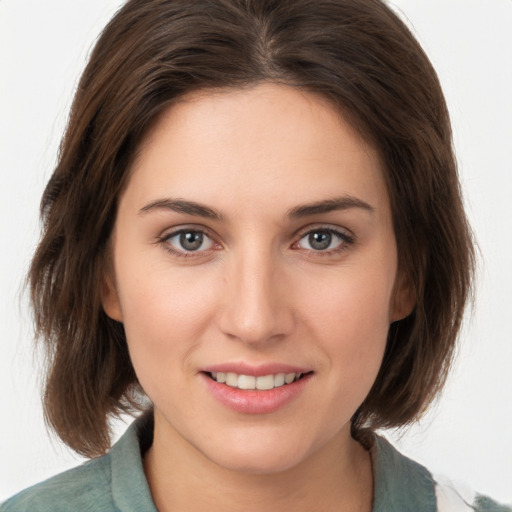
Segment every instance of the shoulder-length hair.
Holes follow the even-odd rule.
[[[471,289],[474,260],[470,230],[463,209],[447,109],[436,73],[422,49],[403,22],[381,0],[129,0],[118,12],[100,36],[78,86],[56,168],[44,192],[40,209],[45,228],[30,269],[29,280],[38,336],[45,341],[49,360],[44,402],[46,421],[71,448],[90,457],[105,452],[110,445],[109,417],[137,407],[140,388],[129,357],[123,326],[107,316],[100,305],[104,272],[109,263],[109,239],[115,220],[118,201],[141,141],[161,113],[185,94],[202,89],[242,88],[266,81],[286,84],[324,97],[380,155],[389,193],[397,245],[399,275],[408,282],[416,302],[411,315],[391,325],[382,367],[369,394],[352,419],[354,436],[363,427],[374,428],[403,426],[418,418],[440,390],[446,378],[467,299]]]

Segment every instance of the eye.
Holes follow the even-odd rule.
[[[300,249],[304,249],[310,251],[331,253],[339,251],[345,248],[345,246],[352,243],[352,238],[345,234],[332,229],[316,229],[310,231],[303,235],[295,246]]]
[[[172,233],[162,239],[168,245],[168,249],[176,253],[183,253],[202,252],[213,248],[214,244],[213,240],[208,235],[201,231],[185,229]]]

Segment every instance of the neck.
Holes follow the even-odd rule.
[[[144,461],[145,471],[154,501],[159,512],[183,512],[212,509],[221,512],[255,511],[303,512],[318,509],[318,504],[322,503],[322,510],[339,512],[352,511],[371,512],[373,496],[373,479],[370,455],[345,432],[341,432],[308,458],[292,468],[271,474],[256,474],[224,468],[208,458],[189,443],[174,430],[162,428],[161,423],[155,417],[155,428],[153,444],[147,453]]]

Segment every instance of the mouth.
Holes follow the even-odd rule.
[[[252,366],[241,363],[228,363],[221,366],[206,368],[201,371],[206,387],[214,398],[224,406],[237,413],[257,415],[276,412],[290,403],[298,399],[307,387],[314,372],[304,368],[288,366],[280,363],[257,366]]]
[[[227,386],[241,390],[253,390],[266,391],[287,386],[302,379],[313,372],[299,373],[281,373],[258,376],[242,374],[238,374],[233,372],[204,372],[210,379],[220,384],[224,384]]]

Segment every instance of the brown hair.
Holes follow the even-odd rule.
[[[110,445],[108,421],[111,416],[138,407],[137,397],[142,393],[129,358],[123,326],[106,316],[100,304],[102,280],[108,260],[108,243],[116,215],[117,203],[139,145],[159,114],[185,94],[198,89],[245,87],[263,81],[284,83],[322,96],[333,103],[354,128],[379,151],[387,180],[397,242],[400,274],[410,285],[416,305],[410,316],[391,325],[386,353],[374,386],[351,421],[355,435],[364,425],[370,428],[402,426],[417,418],[443,387],[472,280],[473,254],[470,231],[463,210],[446,106],[435,71],[414,37],[394,13],[380,0],[130,0],[115,16],[100,36],[79,84],[57,164],[40,204],[45,228],[29,274],[37,332],[48,348],[49,364],[44,403],[47,422],[75,451],[90,456],[104,452]]]

